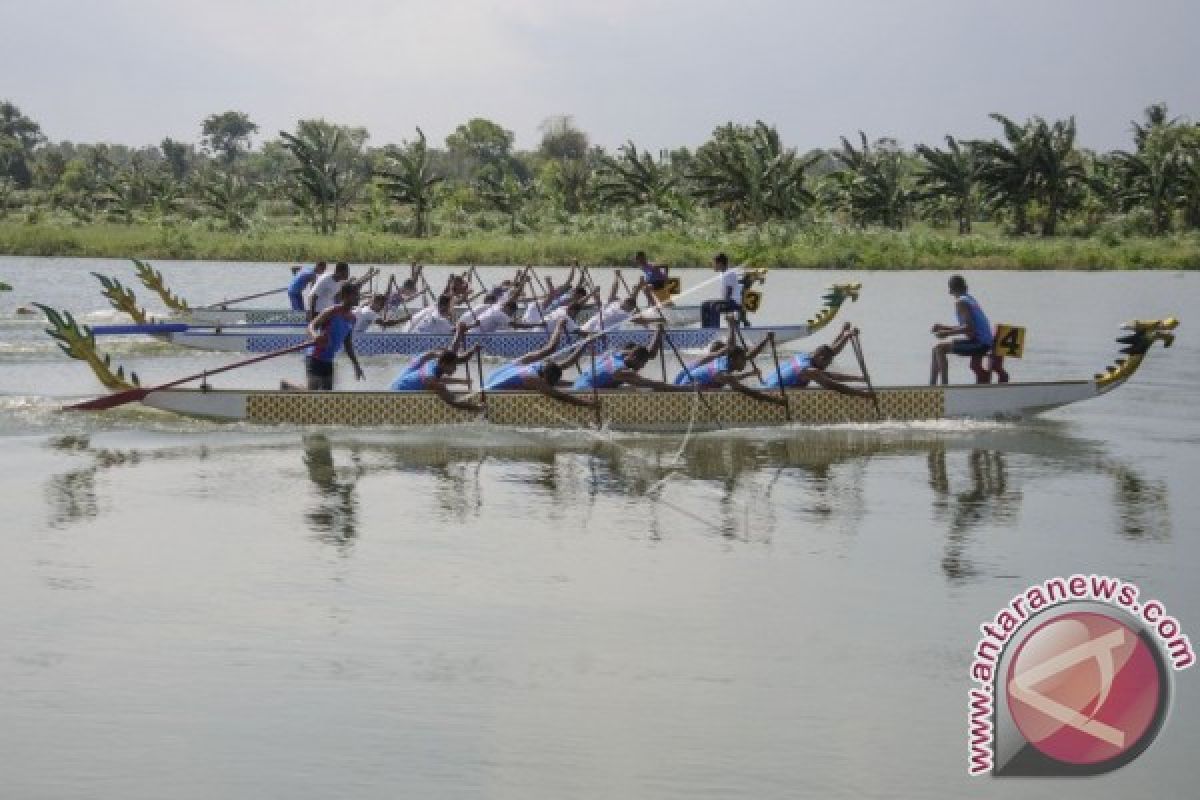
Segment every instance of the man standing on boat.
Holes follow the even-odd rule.
[[[703,302],[701,309],[701,326],[711,328],[720,327],[722,314],[741,311],[742,287],[738,269],[730,269],[728,257],[725,253],[718,253],[713,259],[713,269],[720,278],[718,298]]]
[[[807,387],[811,383],[848,395],[863,397],[871,397],[870,391],[847,386],[851,382],[866,382],[863,376],[832,372],[827,369],[850,340],[859,333],[848,321],[831,345],[820,345],[810,353],[804,352],[796,353],[780,364],[778,370],[771,370],[763,380],[763,385],[770,389]]]
[[[295,272],[288,286],[287,293],[292,311],[305,311],[305,299],[306,291],[325,271],[327,264],[323,261],[318,261],[314,266],[301,268]]]
[[[364,374],[353,348],[353,333],[355,322],[354,310],[360,299],[359,288],[354,282],[347,282],[337,292],[338,303],[322,312],[308,325],[308,335],[316,341],[306,349],[305,365],[307,378],[307,389],[311,391],[331,391],[334,384],[334,361],[340,349],[344,349],[354,367],[356,380],[363,380]],[[298,388],[284,381],[280,387],[287,390],[294,390]]]
[[[452,377],[459,364],[467,363],[480,349],[479,344],[464,352],[459,352],[466,329],[460,325],[448,348],[438,348],[421,354],[413,359],[390,385],[392,391],[403,392],[432,391],[447,404],[458,409],[476,412],[482,410],[482,405],[456,396],[452,392],[452,386],[470,386],[470,379]]]
[[[353,285],[357,291],[378,271],[373,268],[369,269],[365,275],[357,279],[351,279],[349,273],[349,266],[347,262],[338,262],[332,272],[327,271],[313,282],[307,304],[310,321],[336,303],[340,288],[344,285]]]
[[[933,324],[932,332],[940,341],[933,347],[930,380],[930,385],[948,384],[948,354],[973,357],[986,355],[993,346],[993,333],[991,323],[979,304],[968,292],[966,280],[958,274],[951,276],[948,282],[949,293],[955,298],[955,308],[958,325]],[[963,337],[947,341],[952,336]]]
[[[589,399],[570,394],[558,388],[564,368],[550,357],[556,352],[564,331],[564,323],[560,321],[554,330],[548,343],[544,346],[508,363],[490,375],[485,384],[486,391],[531,390],[570,404],[581,406],[593,405]]]

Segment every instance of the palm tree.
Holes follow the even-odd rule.
[[[922,198],[945,198],[953,204],[960,234],[970,234],[980,171],[980,162],[971,143],[960,144],[953,136],[946,136],[947,151],[920,145],[916,146],[917,153],[926,161],[917,179],[917,185]]]
[[[345,128],[322,120],[303,120],[298,123],[296,135],[280,131],[285,148],[294,156],[296,164],[289,169],[289,174],[294,183],[293,203],[310,217],[315,230],[322,234],[336,232],[342,211],[354,198],[365,182],[368,172],[363,164],[361,150],[366,137],[366,130]]]
[[[759,120],[752,128],[729,123],[716,129],[711,140],[697,149],[689,174],[694,196],[724,211],[727,223],[731,228],[741,223],[760,224],[770,219],[786,219],[794,217],[814,201],[814,195],[805,187],[806,171],[817,158],[800,158],[792,148],[784,148],[776,129]]]
[[[878,140],[873,150],[865,133],[859,131],[861,148],[856,148],[842,136],[842,150],[834,155],[848,169],[836,175],[844,197],[856,221],[863,225],[874,222],[896,229],[902,228],[912,203],[918,194],[909,187],[909,178],[903,155],[892,140]]]
[[[1075,147],[1076,131],[1075,120],[1073,116],[1065,120],[1058,120],[1049,125],[1039,117],[1035,123],[1036,175],[1035,185],[1037,194],[1045,208],[1042,226],[1042,236],[1052,236],[1056,234],[1058,221],[1063,211],[1077,206],[1082,199],[1083,190],[1087,183],[1088,177],[1080,154]]]
[[[427,232],[427,220],[434,201],[434,189],[445,179],[434,171],[423,130],[417,127],[418,139],[405,145],[402,150],[392,152],[388,157],[388,168],[377,170],[375,174],[381,179],[380,185],[394,202],[412,205],[414,216],[414,235],[421,239]]]
[[[604,156],[597,174],[595,190],[602,203],[629,207],[647,205],[679,215],[676,180],[668,164],[655,159],[649,152],[640,152],[631,141],[619,148],[619,158]]]
[[[1012,211],[1015,234],[1022,235],[1029,232],[1028,207],[1034,196],[1038,155],[1032,123],[1018,125],[1003,114],[993,113],[990,117],[1001,124],[1006,142],[992,140],[972,143],[981,161],[979,177],[987,201],[996,206],[1006,206]]]
[[[1159,103],[1148,107],[1144,113],[1144,125],[1135,121],[1131,123],[1137,152],[1115,151],[1113,157],[1120,183],[1119,198],[1123,207],[1127,209],[1145,207],[1150,213],[1152,233],[1159,235],[1170,231],[1173,213],[1187,178],[1188,160],[1181,142],[1182,129],[1177,120],[1168,118],[1167,105]]]

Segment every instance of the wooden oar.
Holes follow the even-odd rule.
[[[288,287],[283,287],[242,297],[225,300],[220,302],[201,307],[195,310],[219,310],[223,309],[227,306],[288,291]]]
[[[792,419],[790,404],[790,399],[787,393],[783,378],[780,363],[773,335],[772,337],[768,337],[776,375],[779,385],[780,393],[784,403],[786,415],[786,419],[790,422]]]
[[[688,375],[690,384],[692,386],[697,398],[713,418],[721,425],[721,421],[704,396],[690,369],[678,350],[666,329],[664,327],[664,339],[674,354],[681,367]],[[665,380],[665,360],[664,362],[664,382]]]
[[[486,393],[482,357],[482,349],[476,349],[476,362],[479,381],[479,385],[480,403],[483,407],[483,416],[486,421],[488,412],[487,410]]]
[[[601,410],[598,395],[598,389],[596,385],[596,345],[594,339],[590,344],[590,362],[592,378],[591,383],[592,395],[595,421],[597,429],[602,428],[603,423]]]
[[[301,350],[313,344],[317,340],[309,339],[299,344],[193,375],[153,387],[138,387],[67,406],[63,409],[76,411],[83,410],[89,411],[104,410],[142,400],[152,392],[170,389],[188,382],[224,372]]]
[[[877,394],[874,389],[868,372],[860,342],[858,333],[854,333],[851,338],[851,342],[853,346],[863,377],[871,396],[878,419],[883,419],[880,403]]]

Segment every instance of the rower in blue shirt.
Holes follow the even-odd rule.
[[[593,405],[588,398],[571,394],[559,388],[564,367],[552,358],[564,333],[565,322],[560,319],[546,345],[510,362],[491,374],[485,384],[486,391],[531,390],[573,405],[584,406]]]
[[[948,282],[948,291],[955,299],[955,308],[958,325],[933,324],[932,333],[940,340],[933,348],[930,381],[930,385],[948,384],[948,354],[972,357],[972,362],[991,351],[994,337],[991,324],[978,302],[968,293],[966,280],[960,275],[952,275]],[[951,336],[962,337],[946,341]]]
[[[453,395],[451,386],[470,386],[470,379],[453,377],[459,364],[467,363],[481,349],[479,344],[466,351],[460,352],[466,329],[460,324],[449,346],[428,351],[417,356],[406,366],[390,385],[391,391],[404,392],[432,391],[450,406],[467,411],[482,411],[483,405]]]
[[[624,385],[643,387],[661,391],[690,391],[690,387],[685,387],[641,376],[640,371],[659,354],[665,332],[664,326],[660,323],[649,347],[632,343],[596,356],[593,363],[587,368],[580,367],[580,373],[573,386],[575,390],[583,391],[595,389],[614,389]],[[583,355],[591,346],[591,341],[580,344],[564,364],[564,368],[579,364]]]
[[[789,388],[804,388],[812,383],[845,394],[863,397],[871,397],[869,390],[846,386],[850,382],[865,382],[864,376],[832,372],[828,368],[850,340],[859,331],[847,322],[832,344],[819,346],[811,352],[802,352],[794,354],[769,372],[763,379],[763,385],[770,389]]]
[[[748,351],[735,343],[737,341],[731,318],[729,340],[714,342],[706,355],[684,366],[674,379],[675,385],[702,390],[727,388],[762,401],[782,405],[786,403],[778,394],[771,394],[745,385],[744,380],[759,373],[756,368],[746,369],[774,338],[774,332],[768,332],[762,341]]]

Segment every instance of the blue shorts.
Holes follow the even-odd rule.
[[[952,341],[952,354],[963,356],[971,356],[987,354],[991,349],[991,345],[967,339],[956,339]]]
[[[300,311],[304,310],[303,294],[288,292],[288,296],[290,301],[291,309],[295,311]]]

